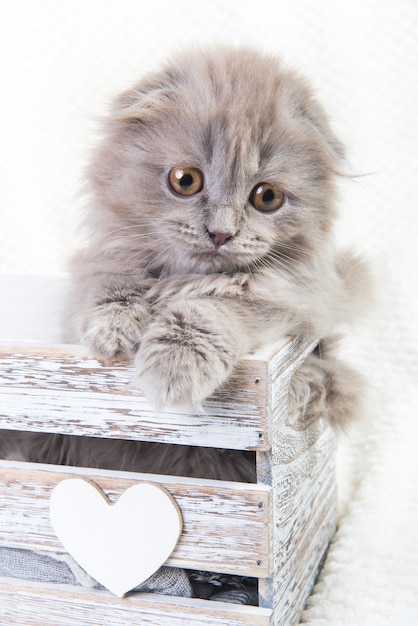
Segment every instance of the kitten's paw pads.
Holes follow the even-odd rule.
[[[148,309],[141,304],[131,308],[116,302],[111,302],[96,307],[90,314],[86,331],[82,339],[82,343],[97,356],[104,358],[106,361],[125,357],[133,357],[138,349],[145,325],[149,315]]]
[[[169,312],[165,321],[158,320],[150,326],[142,342],[135,361],[137,369],[137,385],[156,408],[175,406],[199,407],[204,399],[211,395],[229,376],[235,362],[235,356],[232,347],[228,345],[228,341],[200,319],[187,319],[180,313]]]

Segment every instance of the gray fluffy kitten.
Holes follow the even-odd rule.
[[[228,378],[238,361],[261,346],[287,334],[329,338],[361,308],[368,286],[367,269],[355,255],[335,250],[331,230],[336,216],[334,183],[344,164],[343,147],[331,130],[327,118],[304,79],[281,66],[277,60],[248,49],[218,49],[183,53],[118,97],[103,128],[103,137],[89,168],[91,197],[86,214],[87,244],[73,265],[74,284],[68,316],[73,339],[81,340],[90,352],[109,362],[119,357],[135,359],[137,385],[155,406],[198,405]],[[292,410],[304,410],[309,421],[323,415],[341,424],[355,411],[360,380],[353,371],[335,360],[333,343],[324,342],[296,374],[291,391]],[[159,446],[137,444],[124,468],[248,480],[254,471],[247,456],[236,453],[201,452],[179,446],[168,446],[162,455]],[[104,441],[77,448],[77,462],[95,464]],[[102,465],[114,466],[122,453],[117,442],[103,454]],[[64,461],[74,462],[70,444]]]

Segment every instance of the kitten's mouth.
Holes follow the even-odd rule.
[[[198,267],[198,271],[203,271],[206,273],[224,271],[231,267],[231,255],[223,246],[219,248],[214,247],[210,249],[200,251],[191,256]]]
[[[239,256],[227,246],[227,245],[216,248],[201,250],[191,256],[198,272],[211,273],[237,271],[242,267],[246,267],[254,261],[253,257],[245,256],[241,250]]]

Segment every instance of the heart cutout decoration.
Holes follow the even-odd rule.
[[[54,489],[51,495],[50,506],[51,522],[57,536],[67,551],[83,569],[108,590],[120,597],[149,578],[168,558],[176,546],[182,530],[182,519],[179,507],[169,492],[158,484],[144,482],[133,485],[124,492],[116,503],[111,504],[105,494],[93,481],[76,478],[62,480]]]

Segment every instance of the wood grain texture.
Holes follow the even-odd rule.
[[[274,624],[297,625],[306,601],[315,580],[320,562],[336,529],[335,435],[328,421],[320,419],[304,429],[298,424],[296,428],[288,418],[287,397],[292,375],[316,343],[298,346],[296,341],[290,346],[287,359],[273,357],[268,364],[269,380],[268,438],[271,443],[271,451],[257,453],[258,482],[270,485],[272,490],[271,507],[269,514],[270,535],[272,539],[270,550],[270,578],[260,580],[260,604],[274,608]]]
[[[0,428],[221,447],[256,450],[258,485],[252,485],[160,476],[35,465],[2,463],[0,467],[0,494],[8,503],[0,511],[0,538],[4,545],[54,551],[60,549],[50,529],[46,509],[50,491],[58,479],[76,474],[92,477],[114,501],[134,480],[155,480],[171,492],[181,508],[185,525],[183,535],[168,564],[183,567],[258,576],[261,609],[212,603],[196,604],[189,600],[139,596],[120,601],[104,593],[88,594],[76,588],[63,591],[64,606],[57,589],[46,587],[40,598],[31,585],[19,584],[20,604],[7,585],[0,588],[18,618],[17,624],[90,624],[85,620],[60,622],[63,606],[71,607],[71,615],[97,615],[104,626],[139,624],[165,625],[200,624],[292,626],[297,624],[315,579],[318,567],[336,527],[335,438],[329,423],[321,419],[305,428],[289,420],[287,401],[292,376],[317,342],[295,337],[243,362],[228,383],[205,403],[205,415],[175,412],[155,413],[138,390],[132,389],[133,368],[125,363],[107,367],[92,359],[83,360],[73,348],[4,347],[0,352]]]
[[[127,439],[251,450],[266,448],[266,366],[264,362],[255,360],[244,361],[226,384],[204,403],[204,414],[172,410],[156,413],[139,390],[133,388],[134,367],[126,362],[106,367],[97,360],[80,358],[79,349],[57,348],[41,349],[29,346],[3,346],[0,350],[0,428],[8,429]]]
[[[0,623],[7,626],[105,626],[267,626],[271,624],[271,610],[210,601],[168,597],[155,594],[132,594],[122,599],[116,598],[110,594],[99,590],[86,591],[79,587],[61,586],[42,586],[36,583],[0,578]]]
[[[52,490],[63,479],[81,475],[90,478],[104,491],[111,503],[116,501],[127,488],[139,482],[155,482],[167,489],[177,502],[183,516],[183,533],[167,565],[193,569],[216,571],[233,574],[252,576],[268,576],[268,516],[270,491],[269,487],[236,483],[191,479],[172,479],[160,476],[103,470],[78,469],[2,461],[0,465],[0,545],[11,547],[56,553],[64,551],[50,524],[49,501]]]

